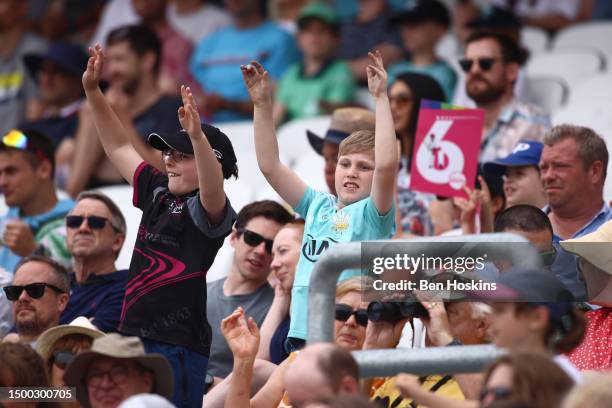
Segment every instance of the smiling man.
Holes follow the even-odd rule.
[[[126,232],[126,222],[120,210],[112,200],[103,194],[95,191],[87,191],[79,194],[75,207],[66,218],[67,234],[67,245],[73,257],[74,273],[71,284],[71,299],[60,320],[60,324],[67,324],[80,315],[92,319],[93,324],[101,330],[107,332],[117,331],[127,279],[127,270],[116,270],[115,261],[124,243]]]
[[[580,237],[594,231],[605,222],[612,219],[612,211],[602,197],[609,157],[605,141],[590,128],[570,125],[555,126],[546,136],[540,162],[541,179],[549,204],[545,209],[553,228],[553,241],[558,252],[555,262],[552,266],[553,271],[572,292],[577,299],[582,300],[587,299],[584,283],[579,280],[575,257],[559,247],[559,241]]]
[[[274,201],[265,200],[248,204],[238,213],[235,225],[230,237],[230,243],[235,250],[232,265],[227,277],[210,283],[207,290],[207,313],[213,336],[207,373],[216,377],[225,377],[232,371],[233,361],[232,353],[220,330],[221,321],[228,316],[239,306],[243,308],[247,316],[251,316],[260,327],[274,298],[274,290],[268,283],[268,276],[270,272],[272,242],[278,231],[293,218],[287,210]]]

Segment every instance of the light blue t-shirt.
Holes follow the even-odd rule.
[[[227,99],[235,101],[245,101],[249,99],[248,92],[243,82],[240,65],[248,64],[254,60],[259,61],[268,72],[272,80],[278,80],[288,67],[299,60],[299,52],[291,35],[272,22],[265,22],[255,27],[239,31],[234,25],[221,29],[204,38],[197,46],[194,51],[190,63],[190,69],[194,77],[200,84],[206,93],[216,93]],[[213,122],[251,120],[251,116],[243,115],[229,111],[219,111],[211,118]]]
[[[440,60],[428,66],[418,66],[409,61],[401,61],[391,66],[388,71],[389,80],[388,83],[392,84],[397,76],[403,73],[419,73],[428,75],[437,81],[444,92],[448,101],[452,100],[454,95],[455,89],[457,85],[457,75],[450,65],[444,61]]]
[[[295,209],[305,220],[305,227],[300,259],[298,264],[292,293],[291,306],[291,323],[288,337],[306,339],[307,326],[308,288],[314,264],[328,248],[338,243],[389,239],[395,232],[395,206],[384,215],[380,215],[370,196],[338,210],[336,197],[328,193],[318,192],[309,187]],[[339,280],[343,280],[360,274],[360,270],[347,270],[341,274]]]

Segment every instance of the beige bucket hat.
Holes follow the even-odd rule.
[[[323,138],[308,130],[306,131],[309,142],[315,151],[321,156],[324,142],[328,142],[334,144],[338,144],[352,133],[359,130],[369,130],[374,131],[375,127],[375,116],[373,112],[363,108],[350,107],[348,108],[339,108],[333,111],[329,128]]]
[[[78,334],[90,337],[96,339],[104,335],[104,333],[95,327],[86,317],[81,316],[78,317],[68,324],[56,326],[43,332],[38,339],[36,346],[38,353],[42,356],[45,361],[50,357],[53,347],[57,341],[66,336],[73,334]]]
[[[601,270],[612,275],[612,221],[608,221],[593,232],[578,238],[570,239],[560,242],[561,246],[566,250],[580,256]]]

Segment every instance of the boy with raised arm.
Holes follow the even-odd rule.
[[[141,337],[148,353],[155,352],[163,354],[172,366],[174,377],[174,405],[181,407],[201,406],[212,332],[206,318],[206,274],[226,236],[230,233],[236,215],[223,190],[223,179],[237,174],[236,160],[232,145],[227,136],[214,127],[200,123],[194,98],[189,88],[181,87],[183,106],[177,111],[183,130],[175,134],[150,134],[148,142],[161,152],[167,174],[163,174],[142,160],[130,143],[121,123],[98,86],[103,60],[102,48],[98,44],[92,52],[83,79],[83,84],[99,137],[106,153],[120,172],[134,187],[133,204],[141,209],[143,213],[132,257],[121,316],[119,331]]]
[[[340,144],[335,179],[337,198],[327,193],[316,192],[305,184],[290,168],[280,162],[272,115],[273,107],[268,74],[258,62],[241,67],[245,83],[254,104],[254,127],[256,152],[259,168],[275,191],[306,220],[302,250],[292,291],[291,314],[291,324],[286,346],[288,353],[303,345],[306,338],[308,287],[313,266],[324,251],[334,244],[347,242],[386,239],[392,237],[395,225],[394,216],[394,186],[398,163],[398,154],[393,122],[387,92],[387,75],[379,52],[369,55],[371,61],[367,69],[369,91],[376,100],[376,119],[375,132],[362,130],[353,133]],[[340,277],[341,281],[355,272],[345,272]]]

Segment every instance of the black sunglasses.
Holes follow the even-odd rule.
[[[13,285],[5,286],[3,289],[9,301],[17,301],[21,295],[24,289],[30,298],[38,299],[44,296],[45,288],[48,287],[59,293],[65,293],[65,291],[51,284],[45,283],[34,283],[23,286]]]
[[[238,229],[237,232],[242,235],[246,244],[250,246],[255,247],[265,241],[265,249],[268,254],[272,253],[273,240],[264,238],[264,237],[252,231],[245,229]]]
[[[496,60],[502,60],[498,58],[485,57],[483,58],[472,59],[464,58],[459,60],[459,64],[462,70],[466,73],[470,72],[474,63],[476,62],[482,71],[489,71],[492,67]]]
[[[66,366],[74,359],[76,354],[70,351],[64,350],[60,350],[53,352],[53,363],[58,367],[65,370]]]
[[[66,224],[68,228],[74,229],[79,228],[82,224],[84,219],[86,219],[88,226],[92,229],[103,229],[107,221],[111,227],[116,231],[120,230],[113,225],[111,221],[106,218],[98,216],[89,216],[85,217],[76,215],[67,215],[66,218]]]
[[[361,309],[353,310],[351,306],[344,304],[335,304],[335,320],[346,322],[353,314],[355,317],[355,319],[358,325],[366,327],[368,323],[368,314],[366,309]]]

